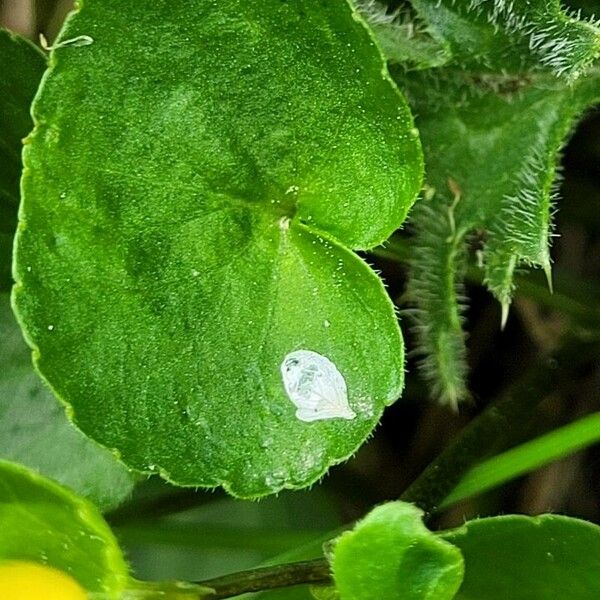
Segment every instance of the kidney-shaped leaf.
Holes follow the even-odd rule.
[[[375,598],[390,600],[451,600],[461,584],[463,573],[463,561],[459,550],[427,529],[422,521],[422,511],[413,505],[402,502],[390,502],[376,508],[355,526],[354,530],[342,534],[335,543],[331,562],[334,581],[341,600],[371,600]]]
[[[94,506],[72,494],[60,486],[20,466],[0,460],[0,564],[26,564],[31,563],[48,566],[67,575],[86,591],[108,600],[120,600],[128,582],[128,570],[118,545],[108,527]]]
[[[511,515],[470,521],[460,528],[445,533],[443,537],[462,550],[465,562],[465,578],[455,600],[554,600],[558,598],[573,600],[594,600],[600,597],[600,527],[588,522],[557,515],[545,515],[538,517]]]
[[[35,351],[37,366],[59,396],[73,407],[75,421],[86,434],[119,451],[131,467],[156,471],[182,485],[224,486],[234,494],[251,497],[315,482],[331,464],[348,458],[371,431],[385,406],[400,395],[403,377],[402,339],[391,304],[375,274],[349,250],[370,247],[386,238],[403,220],[420,184],[421,154],[409,110],[383,68],[381,57],[363,24],[344,1],[228,1],[191,3],[181,0],[138,3],[123,10],[121,1],[89,1],[67,22],[34,111],[37,126],[25,154],[24,201],[17,245],[15,305]]]

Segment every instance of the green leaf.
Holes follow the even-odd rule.
[[[427,529],[422,522],[423,512],[413,505],[401,502],[392,502],[377,507],[355,526],[354,530],[342,534],[334,544],[331,562],[334,581],[341,600],[371,600],[376,597],[388,600],[443,600],[453,598],[461,583],[463,575],[463,560],[458,549],[438,537]]]
[[[33,127],[29,109],[46,65],[44,56],[33,44],[0,28],[0,64],[2,71],[0,82],[0,291],[8,290],[11,280],[11,262],[13,237],[16,226],[19,197],[19,180],[21,172],[21,140],[30,132]]]
[[[127,566],[115,539],[95,507],[88,502],[75,496],[64,488],[22,467],[0,460],[0,561],[26,561],[50,566],[71,576],[88,592],[102,594],[102,598],[120,600],[128,580]]]
[[[64,410],[32,369],[30,352],[25,344],[11,311],[8,294],[0,294],[0,458],[24,464],[55,480],[91,500],[103,510],[114,508],[130,494],[135,480],[134,476],[105,449],[98,446],[74,428],[65,414]]]
[[[490,489],[539,468],[548,463],[585,448],[600,441],[600,412],[597,412],[548,433],[495,456],[479,464],[466,473],[460,482],[442,503],[443,508],[463,499]]]
[[[331,464],[347,459],[370,433],[385,406],[399,397],[403,382],[403,343],[391,303],[376,275],[350,250],[375,246],[401,224],[419,188],[422,166],[418,139],[408,108],[384,70],[381,57],[360,18],[344,2],[280,1],[202,3],[190,18],[188,1],[141,3],[123,12],[120,1],[89,1],[67,23],[51,60],[52,65],[33,109],[37,127],[26,150],[23,209],[17,244],[15,304],[40,370],[61,399],[72,407],[76,424],[104,446],[118,449],[127,464],[186,486],[223,486],[235,495],[254,497],[315,482]],[[319,370],[324,385],[317,408],[336,401],[330,412],[318,410],[312,422],[300,419],[282,381],[281,366],[288,354],[300,350],[315,352],[333,363],[348,387],[348,406],[321,358]],[[81,35],[92,44],[80,46]]]
[[[600,562],[600,528],[588,522],[556,515],[545,515],[538,517],[511,515],[470,521],[458,529],[444,533],[443,538],[460,548],[465,560],[465,578],[455,600],[554,600],[558,598],[573,600],[594,600],[600,596],[600,578],[597,573]]]
[[[479,258],[484,271],[487,286],[502,304],[504,322],[512,299],[514,272],[520,264],[543,267],[550,278],[549,246],[552,235],[551,213],[554,209],[555,175],[562,145],[583,111],[600,100],[600,75],[594,70],[571,85],[543,75],[513,77],[500,74],[481,77],[469,72],[448,68],[438,71],[435,78],[428,72],[408,74],[396,71],[416,113],[425,151],[429,187],[427,197],[417,205],[411,220],[416,231],[412,272],[407,296],[414,306],[423,372],[432,385],[432,394],[453,405],[468,395],[465,383],[466,370],[464,339],[461,325],[464,303],[461,283],[466,261],[466,242],[482,246]]]
[[[56,480],[92,500],[103,509],[113,508],[130,493],[134,481],[133,476],[106,451],[87,439],[70,424],[62,409],[33,371],[31,358],[11,311],[8,295],[0,292],[0,457],[27,465]],[[0,30],[0,61],[4,75],[0,83],[0,210],[2,227],[0,242],[5,252],[0,253],[0,289],[6,289],[10,284],[12,241],[16,225],[19,190],[21,139],[34,127],[28,110],[45,66],[44,57],[36,47],[19,37]]]

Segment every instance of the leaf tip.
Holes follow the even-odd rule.
[[[553,294],[553,283],[552,270],[551,265],[549,259],[542,264],[542,267],[546,277],[548,287],[550,294]]]
[[[501,323],[500,327],[503,332],[505,328],[507,323],[510,307],[510,300],[505,299],[501,303]]]

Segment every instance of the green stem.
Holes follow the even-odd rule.
[[[265,567],[236,573],[200,582],[196,584],[211,589],[216,593],[210,596],[210,600],[219,600],[234,597],[246,593],[262,591],[305,584],[331,584],[331,578],[329,564],[324,558]]]
[[[459,483],[464,473],[484,458],[493,454],[509,444],[509,439],[522,433],[522,424],[529,422],[543,396],[533,393],[516,393],[503,398],[489,407],[463,430],[458,439],[441,453],[401,495],[401,500],[414,503],[420,507],[429,515],[438,511],[442,502]],[[522,389],[535,390],[535,386],[525,384]],[[523,402],[524,397],[530,400]]]
[[[123,600],[221,600],[234,597],[248,593],[259,592],[307,584],[322,585],[330,585],[332,582],[329,565],[325,558],[273,565],[238,572],[195,583],[179,582],[153,582],[132,580],[128,589]]]

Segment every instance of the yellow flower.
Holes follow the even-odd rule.
[[[0,599],[9,600],[86,600],[87,596],[85,591],[70,575],[49,566],[23,561],[7,561],[0,563]]]

